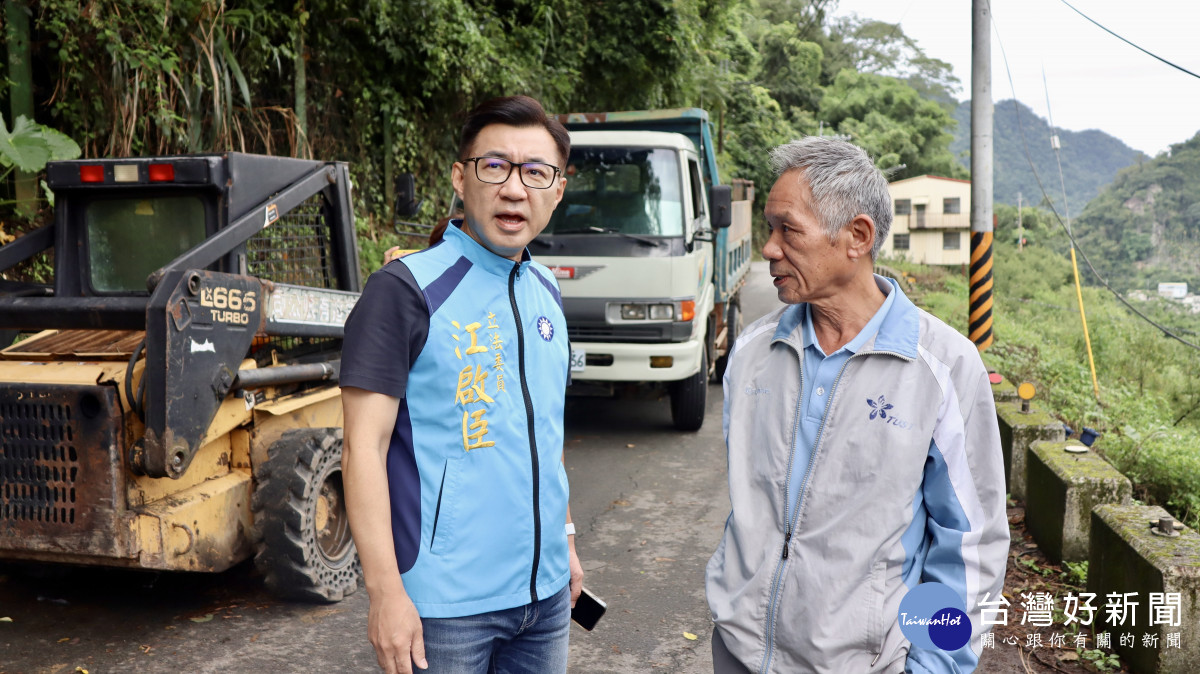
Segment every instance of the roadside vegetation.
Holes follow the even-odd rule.
[[[994,345],[983,354],[989,365],[1014,382],[1031,381],[1038,391],[1034,404],[1054,414],[1078,435],[1085,426],[1095,429],[1101,435],[1094,448],[1135,483],[1135,499],[1161,506],[1194,528],[1200,522],[1200,351],[1164,336],[1163,332],[1136,316],[1103,288],[1085,285],[1082,291],[1101,395],[1097,399],[1094,393],[1066,238],[1051,214],[1026,208],[1023,217],[1029,243],[1018,251],[1015,233],[1015,208],[998,205],[994,273]],[[968,312],[968,282],[965,270],[922,267],[891,260],[884,262],[903,269],[916,281],[922,305],[965,334]],[[1200,314],[1192,314],[1182,302],[1153,298],[1132,301],[1138,309],[1190,342],[1200,344]],[[1080,257],[1081,279],[1095,281]]]
[[[494,95],[524,93],[539,97],[551,112],[606,111],[696,106],[710,111],[723,175],[756,180],[759,216],[769,182],[767,149],[803,134],[846,133],[876,156],[881,167],[908,166],[898,177],[928,173],[966,177],[948,148],[954,123],[951,113],[960,88],[947,63],[928,58],[897,26],[868,20],[830,18],[837,0],[426,0],[418,3],[377,0],[185,0],[165,3],[140,0],[27,0],[34,119],[73,138],[85,157],[240,151],[351,161],[364,270],[371,269],[390,245],[418,246],[425,232],[402,240],[391,214],[393,177],[412,172],[425,205],[413,220],[429,226],[449,209],[449,171],[462,118],[474,103]],[[0,219],[10,235],[27,230],[47,217],[44,201],[41,215],[30,220],[15,217],[0,204]],[[0,78],[11,79],[6,60],[0,58]],[[0,201],[7,197],[8,186],[0,183]]]

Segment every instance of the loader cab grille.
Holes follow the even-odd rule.
[[[337,283],[330,234],[327,202],[321,193],[317,193],[253,236],[247,243],[247,265],[249,274],[268,281],[320,288],[337,289]]]

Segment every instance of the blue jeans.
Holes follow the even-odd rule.
[[[423,634],[428,670],[413,670],[422,674],[556,674],[567,672],[568,643],[570,624],[570,597],[569,586],[551,597],[519,607],[459,618],[422,619]]]

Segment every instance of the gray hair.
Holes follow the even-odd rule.
[[[823,136],[809,136],[777,147],[770,152],[770,164],[777,178],[794,169],[800,170],[810,187],[817,216],[831,240],[860,213],[871,217],[875,224],[875,240],[871,251],[872,259],[876,258],[889,232],[893,217],[888,182],[882,171],[877,168],[863,149],[837,137]]]

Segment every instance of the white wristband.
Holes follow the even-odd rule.
[[[572,521],[565,524],[565,533],[569,536],[576,535],[576,531],[575,526]]]

